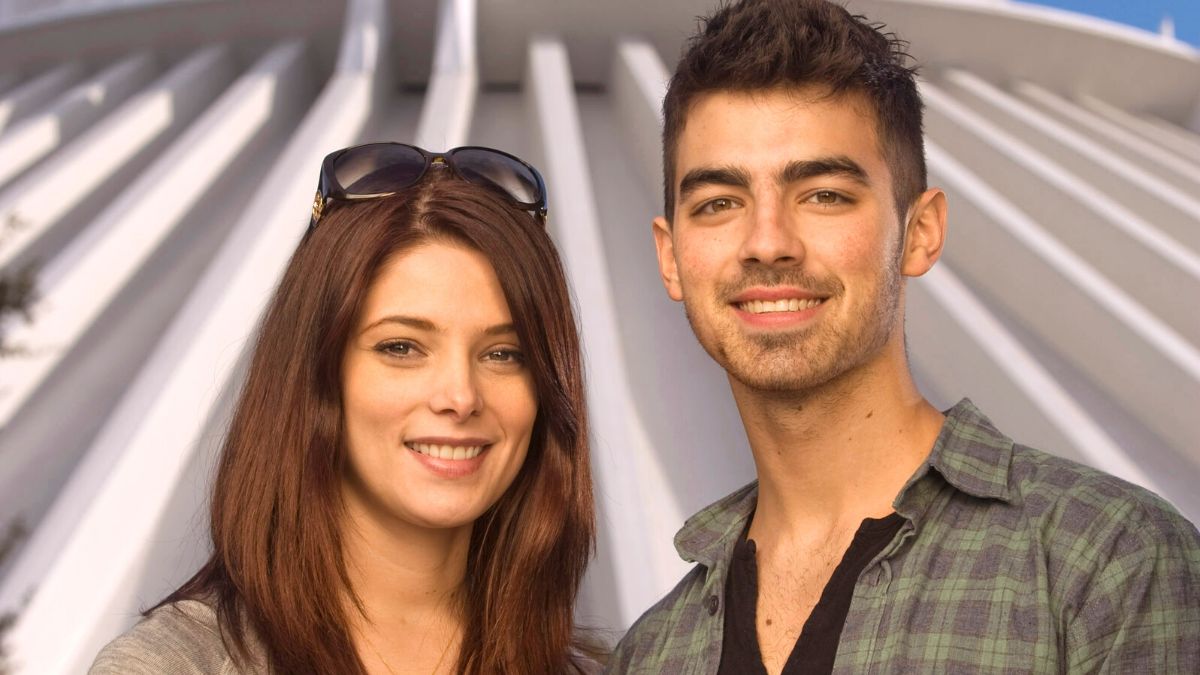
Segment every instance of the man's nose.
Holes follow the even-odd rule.
[[[740,253],[742,263],[781,264],[797,264],[804,258],[804,247],[792,215],[774,199],[759,201],[755,206],[748,222]]]

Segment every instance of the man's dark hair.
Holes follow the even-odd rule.
[[[723,7],[703,22],[701,31],[691,38],[670,81],[664,101],[663,153],[665,216],[672,221],[675,202],[674,179],[677,147],[690,107],[700,95],[720,91],[745,92],[783,87],[818,87],[833,96],[851,92],[864,94],[873,106],[881,152],[893,176],[896,211],[902,219],[910,203],[927,187],[922,135],[922,103],[915,83],[916,68],[908,65],[907,43],[860,16],[854,16],[842,7],[826,0],[745,0]]]

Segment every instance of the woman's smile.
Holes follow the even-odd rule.
[[[416,441],[406,441],[404,444],[428,470],[443,478],[454,479],[471,475],[479,469],[487,457],[487,450],[492,447],[492,443],[482,439],[439,439],[435,438]]]

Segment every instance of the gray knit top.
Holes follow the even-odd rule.
[[[89,671],[89,675],[222,675],[268,673],[265,656],[252,640],[250,646],[253,662],[235,661],[223,642],[214,609],[208,604],[193,600],[185,600],[158,608],[129,631],[114,640],[102,649]]]

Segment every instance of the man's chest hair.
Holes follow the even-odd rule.
[[[756,620],[760,644],[764,650],[764,658],[767,650],[783,649],[786,658],[854,537],[855,529],[831,531],[826,539],[811,542],[802,546],[795,545],[774,547],[767,550],[759,549],[756,556],[757,582]]]

